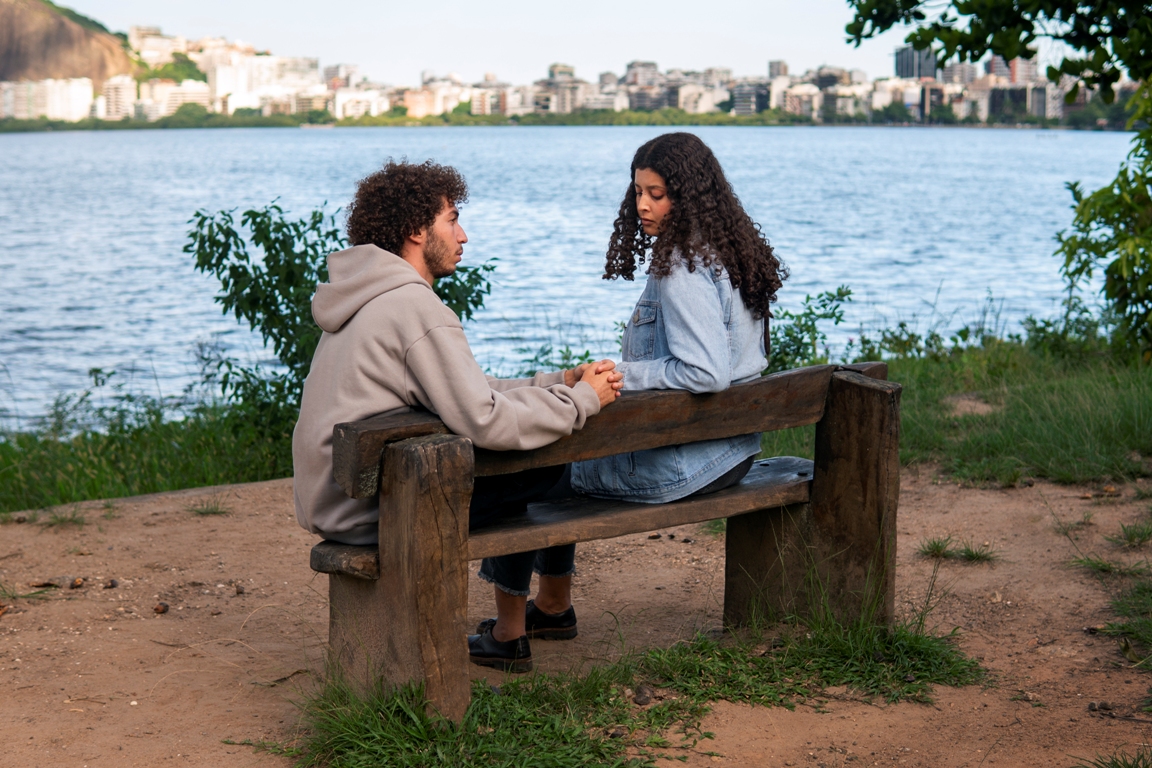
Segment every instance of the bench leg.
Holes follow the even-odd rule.
[[[470,702],[470,680],[465,636],[468,586],[467,532],[473,473],[473,450],[470,440],[451,435],[435,435],[398,442],[385,448],[381,481],[380,514],[380,578],[377,582],[336,575],[330,577],[331,616],[330,645],[333,659],[347,678],[367,689],[381,680],[386,688],[422,682],[430,705],[445,717],[460,723]]]
[[[811,500],[814,560],[823,590],[835,616],[846,622],[863,616],[884,624],[893,620],[895,589],[896,522],[900,476],[899,453],[899,413],[900,385],[845,370],[832,375],[824,416],[816,428],[814,472]]]
[[[741,626],[763,622],[772,623],[797,612],[800,607],[797,603],[803,592],[809,558],[807,544],[810,538],[811,515],[808,503],[760,510],[728,518],[725,541],[726,550],[724,600],[724,622],[726,626]]]

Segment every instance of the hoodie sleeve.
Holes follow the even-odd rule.
[[[531,378],[517,379],[501,379],[487,376],[488,385],[495,391],[502,392],[521,387],[550,387],[557,384],[564,384],[564,370],[551,372],[540,372]]]
[[[437,414],[454,433],[470,438],[476,446],[494,450],[528,450],[544,446],[581,428],[588,417],[599,413],[599,399],[592,387],[583,381],[571,388],[559,383],[548,386],[530,386],[540,377],[500,391],[493,387],[473,357],[462,328],[440,326],[434,328],[410,346],[405,355],[405,395],[410,405],[420,405]],[[494,380],[502,384],[514,382]]]

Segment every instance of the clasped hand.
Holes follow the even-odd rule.
[[[573,369],[569,369],[564,372],[564,380],[566,385],[571,387],[580,381],[587,382],[595,389],[599,397],[601,407],[608,405],[621,395],[624,374],[615,370],[615,362],[609,359],[605,359],[594,363],[582,364]]]

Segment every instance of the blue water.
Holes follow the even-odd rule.
[[[113,369],[136,389],[173,396],[197,377],[193,349],[198,342],[215,342],[243,362],[271,361],[259,338],[214,305],[215,281],[194,271],[182,249],[192,211],[261,206],[275,199],[298,216],[325,203],[333,210],[349,201],[356,181],[391,156],[456,165],[470,182],[472,200],[463,208],[467,262],[499,258],[496,286],[485,308],[467,328],[479,361],[494,371],[513,373],[527,348],[552,340],[610,355],[615,352],[614,322],[625,319],[643,284],[601,280],[603,255],[635,147],[666,128],[538,127],[534,128],[268,129],[0,134],[0,427],[38,415],[58,394],[86,387],[89,368]],[[1052,236],[1072,220],[1064,182],[1077,179],[1090,188],[1111,179],[1128,148],[1130,135],[1092,132],[890,128],[716,128],[692,128],[714,149],[742,200],[792,271],[779,303],[795,309],[804,295],[846,284],[856,293],[845,324],[831,335],[839,344],[860,331],[906,320],[952,329],[975,319],[990,292],[1009,330],[1029,314],[1054,314],[1061,292]]]

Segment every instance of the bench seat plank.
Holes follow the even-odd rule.
[[[331,541],[322,541],[312,548],[310,558],[310,566],[313,571],[346,575],[365,580],[379,580],[379,552],[377,546],[354,546]]]
[[[468,555],[471,560],[564,544],[608,538],[732,516],[752,511],[808,501],[813,468],[812,461],[790,457],[780,457],[757,462],[739,485],[702,497],[691,497],[662,504],[634,503],[583,497],[530,505],[526,516],[516,518],[470,533]]]

